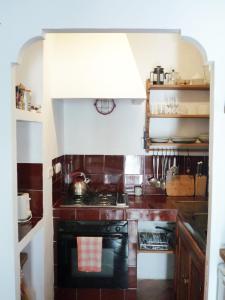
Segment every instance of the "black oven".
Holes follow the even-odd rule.
[[[57,236],[58,252],[57,262],[58,266],[58,286],[72,288],[70,287],[81,288],[128,288],[128,226],[127,221],[60,221],[58,224]],[[102,237],[101,268],[100,272],[83,272],[78,270],[78,260],[77,237]]]

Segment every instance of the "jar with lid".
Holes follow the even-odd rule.
[[[142,186],[141,185],[138,185],[134,186],[134,192],[135,196],[141,196],[142,194]]]

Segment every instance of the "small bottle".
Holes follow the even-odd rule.
[[[177,71],[176,73],[174,69],[172,69],[170,77],[170,83],[174,85],[177,84],[178,75]]]
[[[24,90],[24,109],[27,111],[31,111],[31,91],[29,90]]]

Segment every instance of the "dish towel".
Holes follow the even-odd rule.
[[[102,258],[102,237],[77,237],[78,262],[78,271],[83,272],[101,272],[102,262],[101,264]]]

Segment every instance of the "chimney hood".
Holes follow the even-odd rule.
[[[66,99],[83,98],[96,99],[100,98],[123,99],[146,99],[145,87],[140,75],[128,40],[126,34],[118,33],[48,33],[45,39],[45,65],[48,76],[51,98]]]

